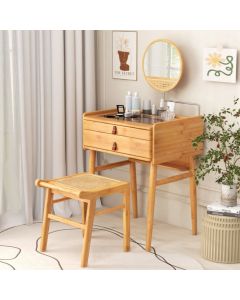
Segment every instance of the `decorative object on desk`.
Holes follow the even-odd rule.
[[[172,90],[179,82],[182,76],[183,65],[181,53],[174,43],[168,40],[164,39],[159,39],[150,43],[145,51],[142,64],[143,66],[143,71],[145,79],[150,86],[155,89],[159,91],[164,92]]]
[[[208,48],[204,49],[203,72],[203,80],[222,82],[235,83],[236,81],[237,54],[237,49],[223,49],[211,48]]]
[[[137,59],[137,32],[133,31],[113,31],[112,38],[113,63],[113,68],[112,70],[114,79],[118,79],[137,80],[137,63],[136,65]]]
[[[198,167],[196,171],[196,179],[197,183],[205,178],[206,175],[212,172],[216,173],[216,182],[226,186],[227,188],[223,186],[221,199],[223,204],[227,206],[237,206],[237,190],[239,190],[240,184],[240,154],[239,150],[240,144],[240,129],[239,118],[240,114],[239,99],[235,99],[233,108],[222,108],[219,113],[204,115],[203,119],[205,124],[205,132],[193,140],[193,146],[195,147],[204,142],[211,142],[211,147],[204,156],[200,157]]]
[[[240,218],[240,205],[239,205],[232,207],[228,207],[219,203],[212,203],[214,204],[207,205],[207,213],[210,214],[214,215],[227,216],[236,217]]]
[[[135,92],[132,98],[132,116],[140,116],[141,114],[141,103],[140,98],[138,94],[138,92]]]
[[[116,105],[117,109],[117,114],[115,114],[119,117],[124,117],[125,109],[124,105]]]
[[[143,103],[143,114],[151,114],[151,100],[144,100]]]

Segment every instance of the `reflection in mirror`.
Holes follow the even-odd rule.
[[[167,91],[175,87],[181,77],[182,71],[182,60],[180,52],[174,44],[166,40],[159,40],[150,44],[145,53],[143,60],[143,69],[146,81],[153,87],[158,90],[163,91]]]

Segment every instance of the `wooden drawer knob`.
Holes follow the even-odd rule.
[[[117,126],[113,126],[112,130],[112,134],[117,134]]]
[[[117,150],[117,143],[115,141],[112,146],[112,150],[115,151]]]

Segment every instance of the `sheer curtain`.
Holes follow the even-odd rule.
[[[95,31],[0,31],[0,227],[4,227],[24,223],[30,223],[35,219],[41,218],[43,206],[43,191],[34,187],[34,179],[39,178],[49,178],[83,171],[86,165],[85,158],[82,148],[82,115],[84,111],[94,110],[96,106],[95,59]],[[54,207],[57,214],[68,216],[81,213],[77,202],[73,201],[69,203],[60,203]]]

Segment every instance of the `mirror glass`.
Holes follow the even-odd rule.
[[[168,91],[174,88],[178,83],[181,78],[182,74],[182,59],[181,54],[177,47],[171,42],[167,40],[158,40],[151,43],[147,48],[144,54],[143,61],[143,70],[146,81],[154,88],[158,90],[163,92]]]

